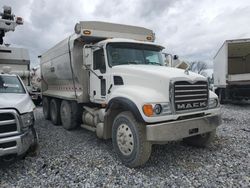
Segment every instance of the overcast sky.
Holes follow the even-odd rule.
[[[84,0],[0,0],[0,6],[7,5],[12,6],[13,13],[24,18],[25,22],[23,26],[19,26],[14,33],[8,33],[5,39],[5,43],[16,44],[28,48],[33,64],[38,64],[37,56],[41,54],[61,40],[74,32],[74,26],[78,21],[93,20],[103,21],[142,26],[153,29],[156,35],[156,41],[166,47],[167,52],[179,55],[181,60],[195,61],[199,60],[211,63],[214,55],[225,40],[229,39],[244,38],[250,38],[250,0],[156,0]]]

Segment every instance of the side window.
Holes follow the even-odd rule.
[[[96,70],[100,70],[101,73],[105,73],[106,71],[106,67],[105,62],[104,53],[103,49],[101,49],[94,52],[94,58],[93,69]]]

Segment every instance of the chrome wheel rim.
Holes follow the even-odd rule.
[[[132,132],[128,125],[124,124],[122,124],[118,127],[117,132],[117,142],[119,149],[120,150],[122,154],[127,156],[131,154],[134,148],[134,140]]]

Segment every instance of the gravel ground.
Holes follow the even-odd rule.
[[[137,187],[145,186],[156,187],[250,187],[250,106],[224,105],[222,109],[223,124],[217,129],[217,137],[211,146],[205,149],[194,148],[183,145],[182,142],[176,142],[165,145],[159,145],[153,146],[153,150],[151,158],[145,166],[140,168],[132,169],[125,167],[119,160],[113,151],[111,141],[104,141],[97,138],[94,133],[81,129],[76,130],[69,132],[60,127],[53,126],[50,122],[43,119],[42,108],[37,108],[36,113],[37,119],[36,126],[40,139],[40,151],[39,155],[33,157],[29,156],[22,160],[18,160],[8,166],[1,161],[0,168],[0,187],[53,187],[57,186],[62,187]]]

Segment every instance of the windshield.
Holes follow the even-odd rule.
[[[25,91],[19,79],[17,78],[19,77],[14,76],[0,75],[0,93],[25,93]]]
[[[112,44],[108,44],[107,48],[108,58],[110,66],[122,65],[131,64],[155,65],[160,65],[160,66],[164,65],[162,56],[161,52],[161,48],[156,46],[143,44],[127,43],[110,43]]]

